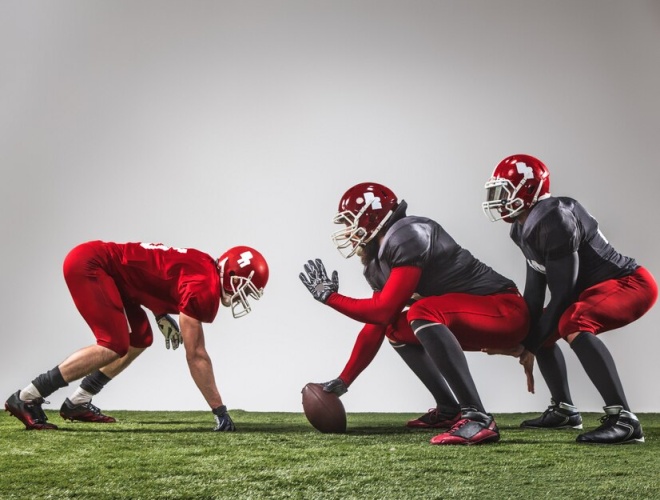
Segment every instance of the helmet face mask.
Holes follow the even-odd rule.
[[[340,201],[338,212],[333,219],[333,223],[340,224],[342,228],[334,232],[331,236],[333,242],[343,257],[348,258],[358,253],[360,249],[373,240],[389,219],[398,205],[397,199],[393,192],[383,185],[372,183],[364,183],[353,186],[345,193]]]
[[[251,312],[252,308],[248,299],[258,300],[262,297],[265,286],[268,280],[269,274],[267,263],[261,254],[250,247],[241,246],[231,248],[220,257],[217,264],[221,280],[221,299],[224,306],[231,307],[233,318],[240,318]]]
[[[255,300],[259,300],[263,294],[263,288],[257,289],[251,280],[254,274],[253,270],[248,277],[234,276],[230,277],[231,292],[230,301],[231,309],[233,317],[238,318],[246,315],[252,310],[247,297],[249,297]]]
[[[487,192],[486,201],[482,203],[482,208],[487,217],[492,221],[502,220],[511,223],[524,211],[535,205],[537,201],[550,197],[549,188],[549,173],[546,167],[540,160],[528,155],[515,155],[506,158],[499,163],[485,187]]]
[[[516,189],[508,179],[492,179],[486,183],[487,197],[487,201],[482,203],[482,207],[487,216],[493,222],[498,220],[513,221],[525,207],[524,201],[516,196]]]
[[[361,213],[355,215],[348,211],[345,211],[337,214],[333,220],[334,224],[340,224],[345,226],[334,232],[331,237],[340,253],[346,258],[353,256],[358,251],[359,247],[364,245],[375,236],[375,232],[369,239],[366,229],[358,226]]]

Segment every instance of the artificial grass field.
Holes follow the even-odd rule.
[[[660,414],[638,414],[645,432],[646,444],[613,446],[577,445],[574,440],[579,431],[522,431],[518,423],[532,414],[495,414],[502,436],[500,443],[468,447],[434,446],[427,443],[436,431],[405,429],[404,422],[418,414],[348,413],[348,433],[339,435],[320,434],[310,427],[302,413],[260,413],[229,410],[239,430],[234,433],[210,433],[213,422],[210,412],[148,412],[122,411],[108,412],[119,420],[114,424],[65,423],[55,411],[47,411],[50,421],[61,427],[59,431],[25,431],[23,424],[3,411],[0,417],[0,499],[54,498],[107,499],[227,498],[246,499],[279,498],[340,499],[432,499],[436,498],[525,499],[570,497],[576,499],[660,499]],[[586,430],[597,428],[600,415],[582,413]]]

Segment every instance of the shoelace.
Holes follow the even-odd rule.
[[[438,416],[438,409],[436,408],[430,408],[427,412],[426,414],[421,417],[420,416],[420,420],[427,420],[425,419],[431,420]]]
[[[604,415],[599,418],[600,425],[601,424],[597,429],[601,429],[607,427],[611,427],[615,426],[618,421],[618,416],[616,415]]]
[[[26,402],[25,406],[32,415],[34,422],[42,424],[48,421],[47,417],[41,406],[43,404],[51,404],[43,398],[38,398],[30,402]]]
[[[434,424],[440,421],[450,421],[454,419],[457,413],[452,414],[444,413],[437,408],[430,408],[427,413],[419,418],[420,421],[430,424]]]
[[[85,403],[81,404],[82,407],[87,409],[96,415],[100,415],[101,411],[99,407],[97,407],[90,402]]]
[[[466,418],[462,418],[453,425],[447,432],[447,434],[453,434],[470,421],[470,420]]]

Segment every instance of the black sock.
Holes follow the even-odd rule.
[[[108,382],[113,380],[99,370],[97,370],[91,374],[86,376],[81,382],[80,387],[91,394],[95,395],[99,393]]]
[[[600,394],[604,401],[606,406],[619,405],[623,406],[623,410],[630,411],[614,361],[609,351],[603,342],[594,335],[587,332],[580,332],[570,344],[590,379]]]
[[[430,357],[442,374],[462,407],[472,407],[480,412],[486,413],[469,370],[465,355],[459,343],[453,334],[445,325],[434,323],[424,320],[412,320],[411,325],[417,337]]]
[[[398,343],[390,343],[396,352],[397,352],[407,365],[431,393],[435,400],[437,407],[450,413],[457,413],[459,410],[459,405],[441,373],[425,351],[423,347],[419,345]]]
[[[566,364],[564,356],[559,346],[556,343],[549,347],[541,347],[536,354],[536,358],[539,369],[550,392],[552,399],[558,404],[562,402],[573,405],[568,383]]]
[[[41,374],[31,382],[39,392],[41,396],[45,398],[60,388],[66,387],[68,383],[64,381],[62,375],[58,366],[46,372]]]

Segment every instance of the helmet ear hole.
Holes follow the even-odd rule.
[[[231,288],[232,290],[234,287],[234,278],[236,275],[235,270],[234,272],[233,270],[229,272],[227,277],[228,279],[228,284]]]

